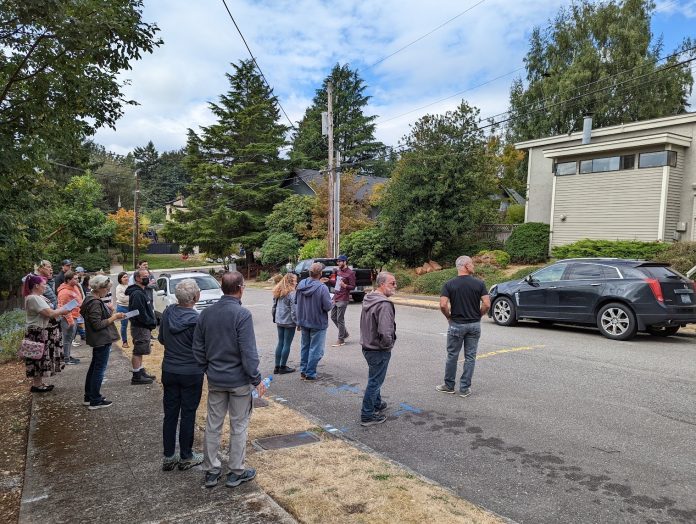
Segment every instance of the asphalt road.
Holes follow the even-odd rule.
[[[275,376],[270,393],[389,457],[450,488],[463,497],[518,522],[696,522],[696,336],[687,334],[660,340],[644,334],[629,342],[609,341],[590,329],[567,327],[543,327],[533,322],[507,329],[485,319],[471,395],[467,398],[439,393],[434,388],[443,381],[446,322],[438,311],[397,305],[397,339],[382,395],[389,405],[387,423],[369,428],[359,426],[359,410],[368,370],[359,345],[359,304],[350,304],[346,315],[350,338],[343,348],[328,347],[336,338],[336,328],[330,323],[325,356],[319,367],[320,382],[301,382],[298,373]],[[270,291],[246,288],[243,303],[253,312],[264,374],[272,373],[276,331],[270,317]],[[299,332],[293,343],[290,364],[299,365]]]

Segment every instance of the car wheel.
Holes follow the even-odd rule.
[[[511,326],[517,323],[516,312],[516,308],[512,300],[508,297],[503,296],[498,298],[493,302],[492,309],[492,318],[496,324],[504,326]]]
[[[597,325],[602,335],[613,340],[627,340],[634,337],[637,331],[637,324],[635,316],[631,309],[626,305],[619,303],[610,303],[603,306],[599,311],[597,315]]]
[[[648,326],[646,330],[649,333],[654,336],[663,337],[674,335],[680,330],[680,326],[660,326],[662,327],[654,326]]]
[[[352,295],[353,300],[357,303],[361,303],[363,301],[365,294],[363,293],[357,293]]]

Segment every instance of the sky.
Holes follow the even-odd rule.
[[[561,6],[568,6],[572,0],[434,0],[430,2],[411,0],[356,0],[349,2],[323,0],[225,0],[258,63],[293,124],[302,118],[316,91],[335,63],[348,64],[363,77],[370,100],[365,113],[377,116],[376,139],[394,147],[420,116],[454,109],[463,97],[486,117],[506,111],[511,81],[524,75],[523,64],[531,31],[555,16]],[[160,153],[185,146],[187,129],[209,125],[215,121],[208,107],[230,88],[225,74],[231,72],[231,64],[250,57],[221,0],[144,0],[143,20],[158,24],[164,44],[132,65],[119,79],[126,82],[125,97],[138,101],[138,106],[127,106],[115,129],[101,128],[93,139],[114,153],[125,154],[152,141]],[[654,36],[663,35],[665,56],[687,37],[696,38],[696,0],[657,0],[652,29]],[[692,110],[696,111],[696,92],[691,98]]]

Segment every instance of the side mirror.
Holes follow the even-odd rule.
[[[538,281],[530,274],[531,275],[527,275],[524,279],[525,282],[531,286],[536,286],[538,285]]]
[[[165,291],[163,290],[157,290],[156,293],[157,296],[163,296],[165,295]]]

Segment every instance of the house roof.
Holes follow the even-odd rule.
[[[631,132],[652,130],[656,130],[660,128],[692,123],[696,122],[696,112],[691,112],[672,116],[599,128],[592,129],[592,137],[608,136]],[[554,144],[559,144],[559,147],[564,147],[562,143],[576,141],[582,139],[582,131],[578,131],[570,134],[547,137],[520,142],[515,144],[516,149],[527,149]]]
[[[299,179],[311,188],[311,183],[318,183],[324,179],[326,175],[320,171],[316,170],[295,168],[286,178],[281,184],[281,187],[288,187],[295,181]],[[388,178],[365,175],[355,175],[356,181],[364,181],[364,185],[356,192],[356,198],[361,201],[369,197],[373,189],[377,184],[381,184],[387,182]]]

